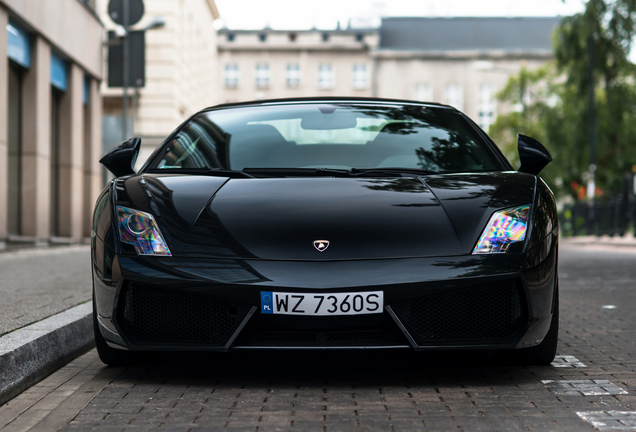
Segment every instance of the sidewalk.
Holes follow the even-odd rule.
[[[90,347],[92,343],[92,311],[90,303],[91,293],[90,248],[84,245],[29,247],[19,246],[8,246],[0,252],[0,338],[0,403],[4,402],[46,376]]]
[[[560,244],[567,246],[600,246],[605,247],[628,248],[636,248],[636,238],[631,234],[627,234],[622,237],[616,236],[612,237],[608,236],[586,236],[568,237],[560,236]]]

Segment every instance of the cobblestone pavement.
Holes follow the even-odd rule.
[[[563,247],[560,254],[561,326],[559,357],[551,367],[514,367],[496,363],[492,353],[452,352],[415,355],[407,352],[379,353],[233,353],[221,355],[199,355],[165,356],[143,365],[124,368],[105,368],[91,351],[0,408],[0,430],[129,431],[154,430],[183,431],[211,430],[236,431],[483,431],[551,431],[636,430],[636,300],[636,250],[616,250]]]

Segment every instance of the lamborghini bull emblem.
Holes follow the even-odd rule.
[[[316,250],[320,251],[318,252],[323,252],[327,249],[329,245],[329,241],[327,240],[315,240],[313,243],[314,246]]]

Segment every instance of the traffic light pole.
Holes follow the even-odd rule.
[[[123,84],[123,103],[122,126],[122,140],[124,141],[128,139],[128,96],[129,74],[129,57],[130,53],[129,36],[129,30],[128,26],[129,20],[129,0],[123,0],[123,26],[125,33],[123,44],[122,78]]]

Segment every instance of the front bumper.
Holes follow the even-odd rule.
[[[525,254],[507,254],[452,257],[312,262],[303,261],[215,260],[119,256],[114,259],[112,280],[104,280],[94,273],[94,294],[101,333],[112,347],[131,350],[216,350],[261,349],[342,349],[410,348],[415,350],[436,349],[504,349],[528,347],[540,343],[549,328],[556,270],[556,243],[539,266],[524,270]],[[314,293],[380,290],[384,290],[385,314],[338,317],[317,317],[264,315],[260,314],[260,291],[273,291]]]

